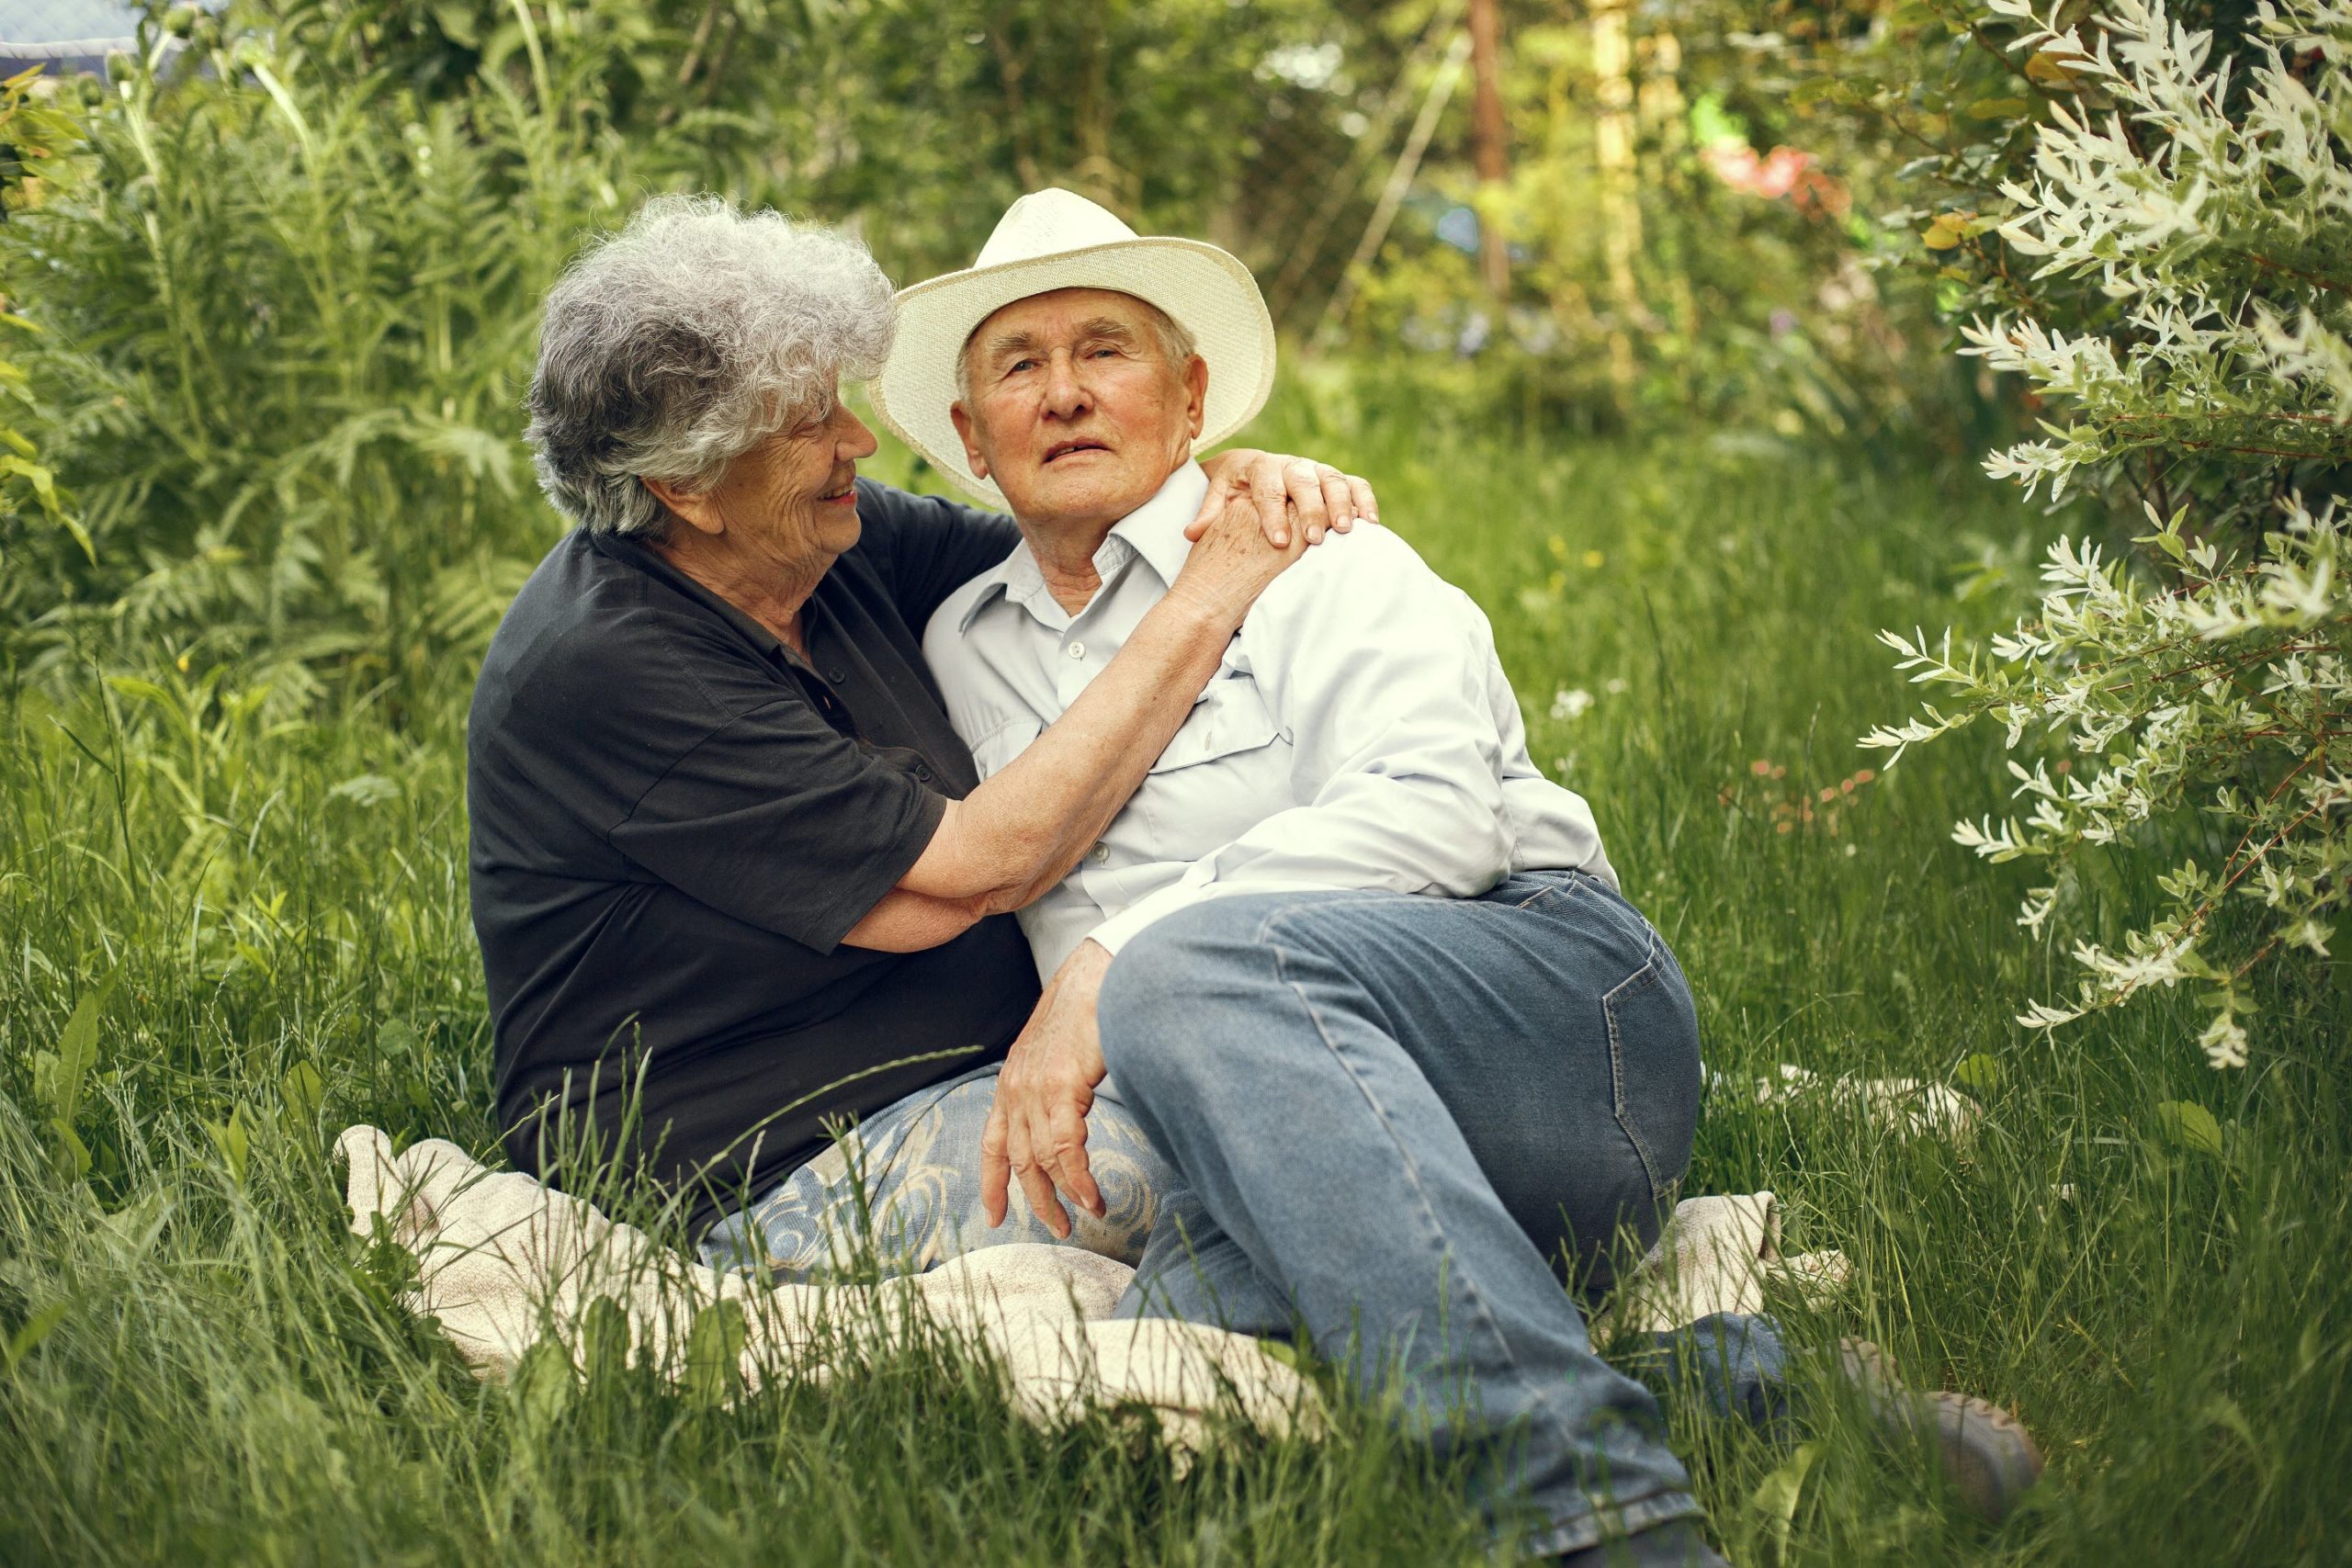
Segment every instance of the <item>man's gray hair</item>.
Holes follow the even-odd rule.
[[[1168,366],[1178,374],[1199,353],[1193,335],[1184,325],[1157,305],[1138,296],[1129,295],[1143,310]],[[971,400],[970,380],[970,353],[980,329],[977,326],[966,341],[956,361],[956,399],[968,408]]]
[[[594,533],[661,537],[671,513],[639,480],[653,478],[694,491],[716,484],[732,461],[780,428],[828,409],[840,378],[875,375],[889,351],[895,321],[892,286],[857,240],[767,210],[746,214],[718,196],[660,196],[573,262],[546,299],[538,360],[527,399],[527,438],[540,482],[559,509]]]

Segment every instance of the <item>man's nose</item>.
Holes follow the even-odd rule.
[[[1090,395],[1078,373],[1079,366],[1074,356],[1057,353],[1048,360],[1047,378],[1045,391],[1047,410],[1057,417],[1069,418],[1084,412],[1091,402]]]

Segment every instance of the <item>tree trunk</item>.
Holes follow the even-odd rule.
[[[1634,152],[1634,94],[1627,16],[1629,0],[1591,0],[1590,17],[1596,91],[1595,144],[1600,180],[1603,257],[1611,307],[1610,343],[1611,376],[1622,392],[1631,390],[1635,370],[1631,333],[1645,317],[1634,265],[1642,244]]]
[[[1481,271],[1487,287],[1498,300],[1507,299],[1510,287],[1508,254],[1501,214],[1502,190],[1508,177],[1507,130],[1500,83],[1500,25],[1498,0],[1468,0],[1467,16],[1474,77],[1474,165],[1480,184],[1479,223]]]

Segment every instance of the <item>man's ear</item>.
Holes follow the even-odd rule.
[[[725,524],[714,494],[709,491],[688,491],[671,481],[640,476],[639,482],[673,514],[699,532],[715,537],[724,533]]]
[[[989,477],[987,460],[976,438],[976,424],[963,404],[959,400],[951,405],[950,415],[964,446],[969,469],[975,477],[985,479]]]
[[[1188,362],[1183,372],[1183,380],[1189,395],[1188,415],[1191,437],[1197,439],[1204,429],[1205,399],[1208,383],[1208,368],[1204,357],[1195,355]]]

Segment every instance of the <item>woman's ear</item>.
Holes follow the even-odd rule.
[[[726,527],[714,494],[709,491],[688,491],[671,481],[640,476],[639,482],[675,516],[700,532],[714,536],[723,534]]]

